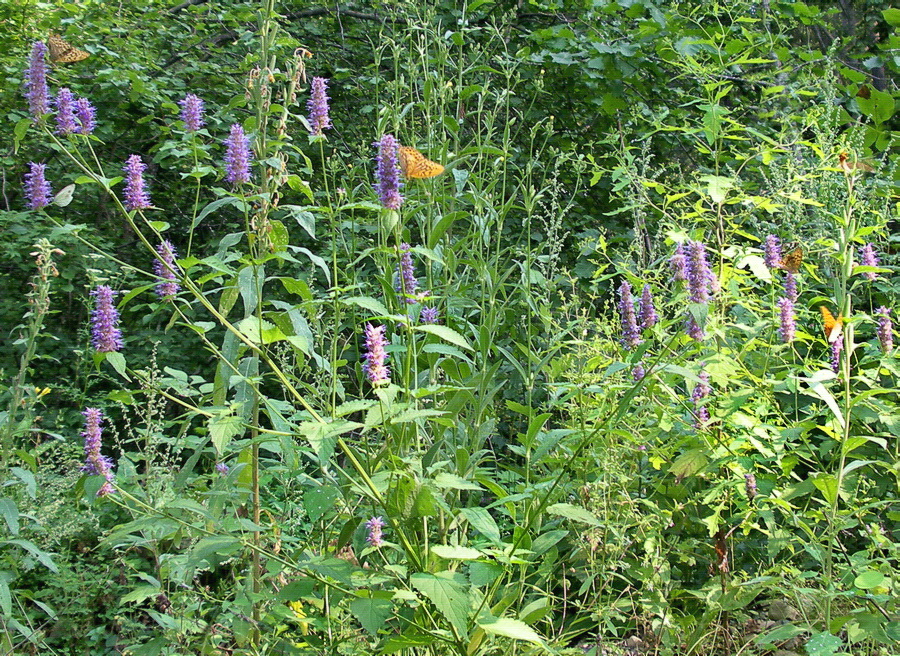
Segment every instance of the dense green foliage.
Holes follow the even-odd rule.
[[[343,7],[269,2],[54,2],[0,8],[10,31],[0,53],[4,78],[4,205],[0,213],[0,320],[8,346],[0,354],[0,653],[157,654],[732,654],[889,655],[900,641],[899,366],[884,319],[898,299],[894,128],[899,12],[883,3],[730,2],[372,2]],[[58,133],[59,106],[33,119],[22,86],[33,44],[53,31],[91,56],[49,68],[50,93],[68,88],[98,109],[92,135]],[[387,208],[372,162],[385,134],[446,166],[440,176],[402,181],[403,206]],[[91,320],[102,284],[113,288],[125,347],[100,348]],[[229,182],[225,139],[240,125],[253,146],[250,182]],[[102,410],[102,451],[115,463],[114,492],[81,444],[93,434],[87,407]],[[312,77],[327,78],[332,128],[311,135],[308,102]],[[153,206],[129,209],[127,158],[140,155]],[[42,162],[56,200],[34,210],[22,180]],[[191,131],[179,105],[189,92],[203,98],[205,126]],[[389,382],[372,374],[377,326],[385,327]],[[175,244],[177,263],[161,270],[156,249],[163,239]],[[823,332],[822,306],[839,316],[840,334]],[[171,298],[155,293],[169,277],[181,287]],[[658,322],[639,299],[644,288],[654,298]],[[690,273],[682,279],[677,257],[684,251]]]

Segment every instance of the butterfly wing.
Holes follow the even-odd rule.
[[[48,46],[51,61],[62,63],[70,63],[80,61],[88,57],[89,53],[83,50],[76,48],[55,34],[50,34],[48,38]]]
[[[796,274],[798,273],[803,260],[803,251],[801,247],[797,247],[784,256],[778,266],[782,269],[791,273]]]
[[[826,338],[829,343],[835,343],[840,337],[842,332],[843,320],[842,316],[834,317],[828,308],[824,306],[820,306],[820,311],[822,315],[824,324],[824,330]]]
[[[408,178],[417,178],[421,179],[434,177],[440,174],[444,171],[444,166],[440,164],[427,159],[423,154],[413,147],[407,146],[401,146],[399,149],[399,156],[401,168],[404,174]]]

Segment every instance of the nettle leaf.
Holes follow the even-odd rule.
[[[479,619],[478,626],[483,629],[486,633],[539,644],[543,644],[543,639],[530,627],[522,621],[511,618],[500,617],[500,618]]]
[[[451,624],[461,636],[467,636],[467,617],[469,605],[468,593],[465,587],[453,580],[451,572],[443,572],[444,576],[421,573],[413,574],[410,580],[413,587],[426,596]]]
[[[377,598],[358,598],[350,603],[350,610],[366,631],[372,635],[377,635],[379,629],[384,627],[387,620],[393,614],[392,607],[392,603],[389,599]]]
[[[602,522],[593,514],[584,508],[566,503],[556,503],[547,508],[548,513],[561,516],[571,520],[596,526],[603,526]]]
[[[460,514],[467,519],[472,526],[480,533],[496,544],[500,544],[501,540],[499,528],[493,518],[486,509],[478,507],[472,508],[464,508],[460,510]]]

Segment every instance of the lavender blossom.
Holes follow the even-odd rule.
[[[57,126],[56,133],[62,135],[68,135],[74,133],[78,127],[73,109],[74,98],[72,92],[67,88],[60,88],[55,102],[57,110],[56,120]]]
[[[405,298],[406,303],[411,304],[416,302],[416,294],[418,287],[418,281],[414,273],[414,268],[412,258],[410,251],[411,247],[409,243],[401,243],[399,250],[401,255],[398,264],[396,276],[396,291]]]
[[[332,126],[329,116],[329,99],[326,93],[327,79],[320,77],[313,77],[311,85],[311,98],[307,101],[307,105],[309,112],[309,123],[313,134],[318,135],[322,135],[324,129],[328,129]]]
[[[177,271],[177,265],[175,264],[176,254],[174,245],[169,240],[164,240],[157,247],[158,258],[153,261],[153,271],[156,276],[163,279],[155,285],[155,291],[158,297],[164,300],[170,300],[177,294],[180,289],[180,285],[176,282],[177,278],[175,271]]]
[[[399,210],[404,199],[399,190],[403,183],[400,180],[400,169],[398,157],[398,144],[394,136],[386,133],[376,145],[380,148],[376,157],[376,177],[377,183],[374,187],[383,206],[388,209]]]
[[[658,316],[654,306],[651,289],[649,284],[645,284],[642,290],[642,294],[639,303],[638,321],[642,329],[652,328],[658,321]]]
[[[713,278],[713,274],[707,262],[705,245],[699,241],[691,241],[688,245],[688,284],[691,301],[695,303],[705,303],[709,301],[710,283]]]
[[[112,468],[113,463],[111,459],[101,454],[102,438],[102,427],[103,415],[101,409],[87,408],[83,412],[85,419],[85,428],[81,435],[84,439],[85,463],[80,470],[92,476],[105,476],[106,481],[97,492],[97,496],[105,496],[115,491],[111,484],[114,479]]]
[[[381,547],[384,543],[382,530],[386,524],[380,515],[379,517],[373,517],[364,524],[368,530],[367,542],[371,546],[376,548]]]
[[[118,327],[119,315],[113,303],[114,293],[110,286],[100,285],[90,293],[96,298],[94,309],[92,313],[92,344],[97,352],[102,353],[119,351],[123,345],[121,332]]]
[[[229,469],[227,464],[220,462],[215,465],[216,471],[222,476],[228,475]]]
[[[123,169],[126,174],[126,183],[124,193],[125,203],[125,208],[129,211],[141,209],[146,209],[152,207],[148,191],[145,188],[143,173],[146,168],[139,155],[130,155]]]
[[[225,163],[226,175],[226,180],[236,186],[247,183],[251,180],[250,165],[250,143],[240,124],[232,124],[229,138],[225,141],[226,147]]]
[[[785,277],[785,281],[784,285],[785,291],[785,296],[793,303],[797,302],[798,296],[797,283],[796,274],[786,270]]]
[[[33,210],[40,209],[50,204],[52,191],[50,184],[45,180],[45,173],[46,165],[32,162],[29,165],[29,172],[25,174],[24,183],[24,191],[28,201],[28,207]]]
[[[752,501],[757,496],[758,492],[757,484],[755,476],[752,472],[744,475],[745,481],[745,490],[748,500]]]
[[[203,118],[204,104],[203,100],[194,94],[190,93],[177,103],[182,107],[181,116],[186,132],[195,132],[200,130],[206,124]]]
[[[780,264],[782,259],[781,254],[781,247],[779,237],[770,234],[765,238],[764,261],[766,266],[770,269],[776,269]]]
[[[47,47],[43,42],[38,41],[33,44],[29,60],[29,66],[26,73],[25,84],[25,96],[29,105],[29,110],[33,117],[33,122],[37,123],[43,115],[49,112],[49,93],[46,79],[47,69],[46,61]]]
[[[831,345],[831,367],[834,373],[839,373],[840,367],[840,357],[843,346],[843,339],[837,338]]]
[[[87,98],[78,98],[74,103],[75,113],[80,125],[76,132],[83,135],[88,135],[92,133],[96,126],[95,118],[96,114],[96,110]]]
[[[427,306],[421,308],[420,315],[420,323],[425,324],[439,324],[439,312],[437,307],[431,307]]]
[[[698,375],[698,382],[693,389],[691,397],[694,405],[695,427],[700,428],[710,420],[710,413],[706,406],[701,404],[702,400],[709,396],[712,392],[712,388],[709,384],[709,374],[705,371],[701,370]]]
[[[390,383],[390,370],[385,364],[387,356],[385,349],[386,342],[385,337],[386,326],[382,324],[378,326],[367,324],[365,328],[366,342],[366,351],[364,358],[363,371],[373,386],[377,387]]]
[[[637,323],[632,295],[631,287],[627,280],[623,280],[618,290],[619,296],[618,308],[619,312],[622,331],[622,336],[619,341],[626,350],[631,350],[641,343],[640,332]]]
[[[632,377],[635,382],[642,380],[646,376],[646,372],[645,368],[640,362],[633,367],[632,372]]]
[[[793,301],[788,297],[783,297],[778,300],[778,305],[780,309],[780,322],[779,335],[784,343],[789,343],[794,339],[796,330],[796,324]]]
[[[892,323],[890,316],[890,309],[885,306],[882,306],[877,309],[878,321],[877,334],[883,354],[889,354],[893,346]]]
[[[684,245],[679,242],[676,247],[673,255],[669,261],[673,274],[674,282],[683,282],[687,281],[688,277],[687,260]]]
[[[859,248],[860,259],[863,266],[872,267],[878,267],[879,265],[878,259],[874,248],[871,243],[866,243],[865,245]],[[869,271],[864,274],[870,281],[876,280],[878,274],[873,271]]]

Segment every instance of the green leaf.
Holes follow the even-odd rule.
[[[806,643],[805,648],[808,656],[832,656],[843,647],[843,643],[840,638],[827,632],[821,632],[812,636]]]
[[[472,508],[464,508],[460,510],[460,514],[467,519],[472,526],[480,533],[496,544],[501,544],[500,532],[496,523],[486,509],[478,507]]]
[[[473,482],[453,474],[445,472],[439,472],[434,479],[434,484],[438,487],[444,489],[471,490],[483,490],[484,488]]]
[[[50,555],[42,550],[36,545],[30,541],[21,539],[11,539],[13,540],[0,541],[0,545],[6,544],[19,546],[30,553],[46,567],[56,574],[59,571],[52,559]]]
[[[468,593],[463,586],[449,578],[423,573],[412,574],[410,581],[412,586],[427,597],[456,630],[459,635],[463,637],[467,636],[467,616],[469,605]],[[446,571],[447,575],[452,574]]]
[[[450,343],[466,350],[473,351],[474,349],[464,337],[454,330],[446,326],[430,324],[415,326],[415,330],[432,334]]]
[[[670,467],[670,472],[679,479],[693,475],[705,467],[708,461],[705,448],[695,448],[687,451],[677,458]]]
[[[129,380],[126,371],[126,361],[124,355],[120,352],[109,352],[104,354],[106,359],[118,374],[127,380]]]
[[[351,298],[342,299],[342,302],[347,305],[355,305],[368,310],[374,315],[380,317],[387,317],[391,315],[390,311],[377,299],[370,297],[349,297]]]
[[[221,414],[208,419],[208,431],[212,442],[218,454],[222,456],[225,448],[235,436],[242,434],[244,430],[243,420],[240,416],[232,415],[221,415]]]
[[[551,505],[547,509],[548,513],[564,517],[573,521],[584,523],[594,526],[603,526],[602,522],[594,515],[585,508],[566,503],[559,503]]]
[[[432,644],[436,640],[435,636],[424,634],[405,634],[390,637],[381,649],[381,654],[389,654],[400,651],[407,650],[412,650]]]
[[[838,489],[837,479],[833,475],[827,474],[818,474],[812,480],[814,485],[822,494],[828,504],[833,505],[837,497]]]
[[[711,199],[717,204],[721,204],[726,200],[727,192],[735,186],[735,182],[733,178],[711,175],[703,175],[700,180],[707,183],[707,192]]]
[[[866,570],[859,574],[854,580],[854,584],[857,588],[867,590],[878,587],[884,583],[886,577],[880,572],[873,570]]]
[[[14,501],[8,497],[0,498],[0,515],[2,515],[6,523],[10,533],[13,535],[18,535],[19,531],[19,511]]]
[[[350,610],[367,632],[372,635],[377,635],[380,628],[384,628],[387,619],[392,616],[392,604],[389,599],[377,598],[358,598],[350,603]]]
[[[282,205],[280,209],[287,210],[294,219],[312,239],[316,239],[315,232],[315,217],[312,212],[306,210],[299,206],[293,205]]]
[[[543,640],[533,629],[523,622],[510,618],[500,617],[502,618],[479,619],[478,626],[483,629],[486,633],[539,644],[543,644]]]
[[[887,23],[894,27],[900,27],[900,9],[889,8],[882,11],[882,15]]]

